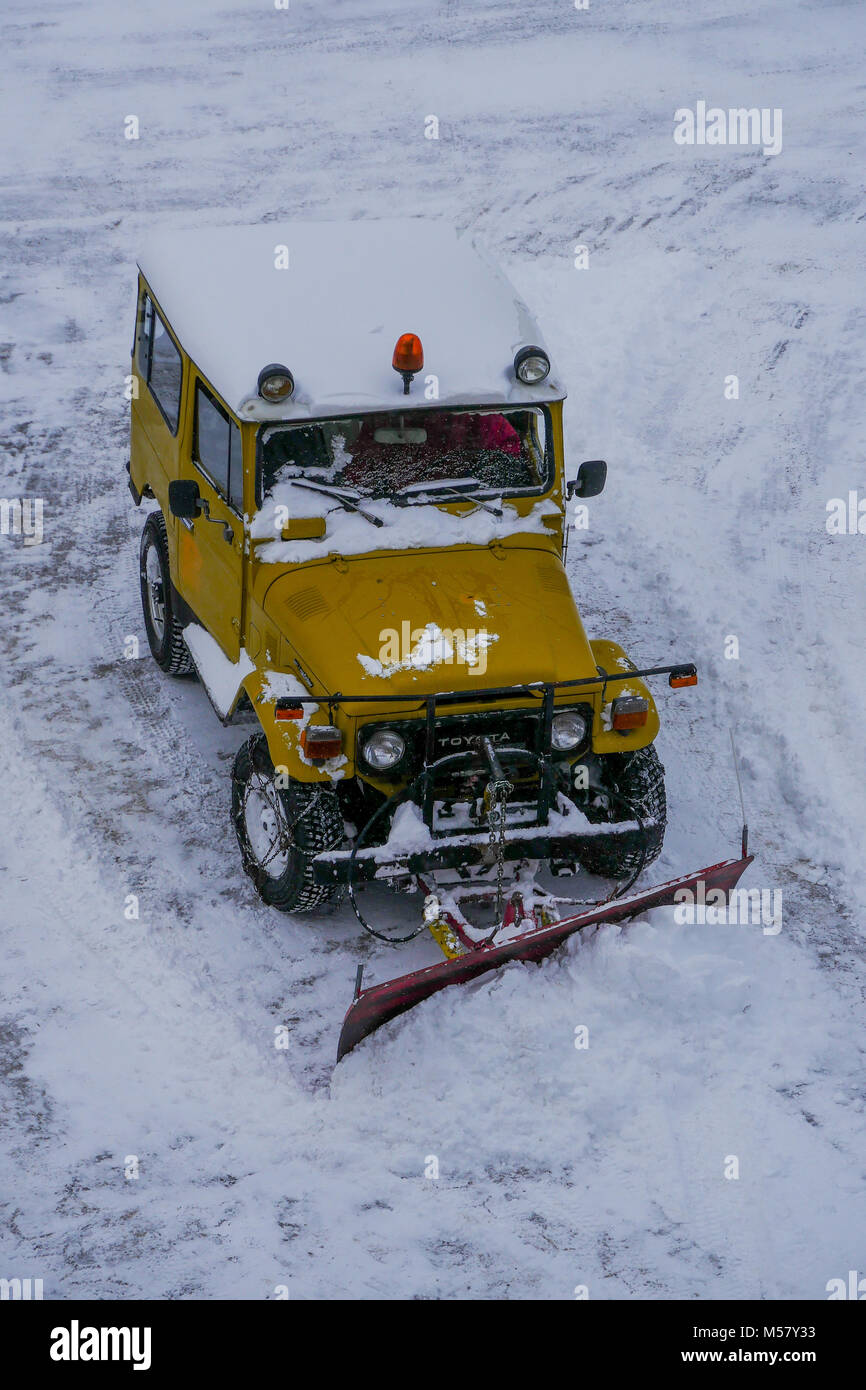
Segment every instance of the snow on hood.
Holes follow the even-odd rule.
[[[266,612],[325,690],[377,694],[387,677],[388,694],[424,694],[473,684],[480,688],[596,675],[596,665],[560,560],[550,549],[511,544],[496,555],[486,546],[412,554],[411,558],[363,555],[339,566],[329,563],[305,566],[276,575],[263,598]],[[436,629],[443,634],[436,660],[424,661],[424,638]],[[303,616],[313,605],[315,621]],[[452,643],[452,659],[448,660],[447,641]]]
[[[489,646],[499,639],[498,635],[487,631],[461,630],[459,635],[444,630],[436,623],[428,623],[405,656],[396,656],[390,660],[380,660],[358,652],[357,660],[367,674],[389,680],[400,670],[429,670],[440,664],[459,664],[473,670],[486,666],[483,656]]]

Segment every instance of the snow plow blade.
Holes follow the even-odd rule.
[[[726,860],[697,872],[588,910],[547,927],[535,929],[501,944],[483,945],[461,956],[405,975],[358,992],[345,1017],[338,1046],[338,1062],[364,1038],[384,1024],[447,986],[466,982],[513,960],[537,962],[548,956],[570,935],[588,926],[604,922],[617,922],[652,908],[673,904],[678,890],[694,889],[703,882],[705,892],[715,888],[729,894],[754,857],[748,854],[737,860]]]

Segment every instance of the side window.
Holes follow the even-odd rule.
[[[196,389],[195,426],[193,449],[194,460],[211,480],[216,488],[242,516],[243,513],[243,478],[241,436],[237,425],[210,396],[199,382]]]
[[[160,317],[149,302],[149,310],[152,316],[150,341],[148,385],[173,435],[177,431],[179,415],[182,375],[182,362],[180,354]],[[148,311],[146,306],[145,319],[146,324]]]
[[[137,350],[137,360],[140,373],[146,382],[149,378],[150,354],[152,342],[154,313],[153,306],[150,296],[145,293],[139,307],[137,326],[138,331]]]
[[[230,455],[229,444],[230,436],[229,421],[198,384],[196,392],[196,414],[194,444],[194,459],[208,476],[222,495],[228,497]]]

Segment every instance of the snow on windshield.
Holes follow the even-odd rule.
[[[323,485],[342,486],[369,497],[422,496],[426,484],[433,492],[447,487],[476,492],[522,492],[546,489],[553,474],[545,412],[538,408],[506,411],[412,411],[324,421],[305,426],[264,428],[262,435],[262,496],[268,496],[275,482],[302,477]]]

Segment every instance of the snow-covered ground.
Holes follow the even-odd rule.
[[[2,300],[3,497],[44,498],[44,543],[2,535],[2,908],[0,1277],[43,1277],[46,1297],[252,1298],[421,1297],[597,1298],[824,1298],[827,1280],[866,1269],[864,1158],[864,535],[828,535],[825,506],[864,481],[863,10],[856,3],[596,0],[583,12],[564,0],[292,0],[286,12],[265,0],[5,3],[3,15]],[[671,821],[658,879],[734,853],[740,824],[727,730],[736,729],[756,859],[747,883],[783,891],[783,928],[677,926],[672,910],[571,943],[541,967],[521,966],[436,997],[368,1040],[333,1072],[336,1038],[360,959],[371,982],[435,958],[432,942],[392,953],[360,941],[349,912],[293,921],[265,909],[242,874],[228,815],[228,768],[245,731],[220,727],[200,686],[163,677],[149,657],[124,659],[129,635],[146,649],[137,591],[138,514],[124,485],[135,247],[153,229],[297,218],[440,215],[480,234],[536,312],[568,384],[568,457],[609,459],[609,486],[571,542],[570,575],[591,636],[612,635],[642,664],[695,658],[703,676],[697,691],[660,692]],[[675,145],[673,112],[698,102],[783,110],[783,151]]]

